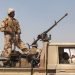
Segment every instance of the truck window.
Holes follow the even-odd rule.
[[[75,48],[73,47],[60,47],[58,48],[59,56],[59,64],[75,64]]]

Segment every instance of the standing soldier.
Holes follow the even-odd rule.
[[[11,8],[9,8],[8,11],[8,17],[4,19],[6,20],[3,20],[0,26],[0,31],[3,32],[4,32],[4,47],[3,56],[8,57],[10,56],[12,49],[12,44],[15,42],[16,44],[15,45],[22,50],[23,53],[27,53],[28,51],[27,47],[25,45],[21,39],[20,38],[21,31],[19,23],[17,20],[17,19],[14,18],[15,14],[15,10]],[[15,36],[15,40],[14,39]],[[15,35],[14,36],[14,34],[15,34]]]

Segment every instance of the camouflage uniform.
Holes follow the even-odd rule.
[[[4,21],[3,19],[1,26],[0,24],[0,31],[4,32],[4,49],[3,54],[5,57],[9,57],[10,53],[11,55],[12,48],[12,44],[15,42],[16,44],[15,45],[23,51],[27,49],[25,45],[21,39],[20,38],[21,29],[20,28],[19,22],[14,18],[7,17]],[[15,41],[14,38],[14,36],[15,37]],[[15,36],[14,35],[15,33]]]

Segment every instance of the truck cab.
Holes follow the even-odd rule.
[[[75,43],[49,43],[49,47],[48,47],[48,69],[50,73],[53,73],[53,75],[57,74],[56,75],[68,75],[69,74],[69,75],[74,75],[75,74]],[[64,59],[65,61],[62,61]],[[66,60],[65,59],[66,59]],[[66,62],[67,61],[67,62]],[[48,73],[49,74],[49,73]]]

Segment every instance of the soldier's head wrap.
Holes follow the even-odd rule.
[[[7,12],[9,15],[11,12],[15,12],[15,10],[13,8],[9,8]]]

